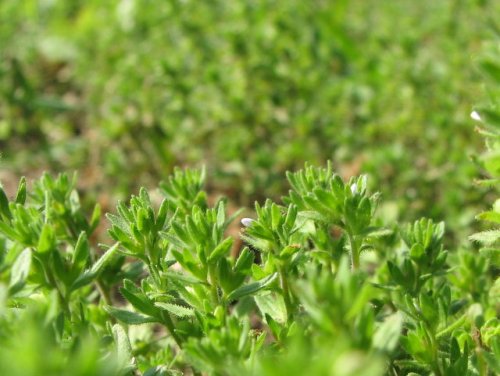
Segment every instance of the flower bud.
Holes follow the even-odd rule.
[[[470,116],[473,120],[480,121],[482,120],[478,112],[476,111],[472,111],[474,112],[471,112]]]
[[[254,219],[248,218],[242,218],[241,220],[241,224],[245,227],[250,227],[252,223],[253,221],[254,223]]]

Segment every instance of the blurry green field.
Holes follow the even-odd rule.
[[[285,194],[283,171],[302,167],[305,161],[321,165],[332,159],[335,170],[346,176],[368,172],[371,185],[382,191],[385,204],[380,213],[387,218],[413,220],[423,214],[438,220],[445,219],[457,238],[465,237],[459,231],[470,223],[484,193],[470,185],[477,172],[469,157],[481,144],[468,113],[483,96],[474,61],[484,41],[491,37],[493,16],[500,13],[500,2],[483,0],[317,1],[150,1],[144,0],[98,1],[32,1],[4,0],[0,2],[0,113],[1,181],[7,186],[21,175],[36,177],[43,171],[78,170],[83,191],[107,205],[135,190],[140,184],[153,187],[176,166],[207,166],[211,194],[226,193],[236,204],[251,205],[255,199]]]

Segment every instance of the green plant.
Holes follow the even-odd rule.
[[[342,178],[368,172],[372,189],[380,190],[384,195],[382,211],[396,220],[409,221],[424,215],[437,221],[447,220],[447,237],[458,244],[466,243],[472,216],[484,202],[484,191],[469,185],[476,172],[467,157],[481,142],[470,127],[467,110],[480,94],[480,83],[469,59],[478,53],[482,39],[491,38],[490,27],[500,10],[498,0],[400,0],[394,3],[371,0],[300,1],[234,1],[214,0],[207,2],[174,0],[152,4],[150,0],[89,0],[84,2],[3,0],[0,5],[2,58],[0,62],[0,144],[4,182],[15,181],[21,175],[38,176],[40,170],[63,171],[77,168],[81,173],[82,202],[98,197],[102,203],[126,198],[141,186],[152,187],[176,166],[206,163],[210,192],[223,193],[236,205],[252,205],[254,200],[279,197],[287,188],[284,171],[299,169],[305,161],[320,165],[331,159]]]
[[[108,214],[110,235],[116,243],[99,256],[90,240],[99,220],[98,207],[89,218],[81,209],[73,182],[65,174],[55,178],[45,175],[29,189],[22,179],[15,197],[11,200],[0,190],[1,287],[0,336],[7,340],[0,350],[0,359],[25,356],[19,344],[28,339],[50,349],[50,360],[35,358],[4,368],[15,375],[40,366],[48,372],[78,372],[82,374],[159,374],[258,375],[276,374],[278,363],[285,374],[346,375],[418,374],[431,375],[488,375],[498,372],[499,338],[496,310],[498,285],[484,261],[471,261],[471,251],[463,251],[451,258],[444,248],[444,224],[425,219],[391,229],[375,216],[379,194],[369,194],[365,176],[345,182],[328,167],[324,168],[309,167],[287,175],[292,189],[280,204],[269,200],[255,207],[255,219],[246,219],[240,235],[246,245],[239,249],[227,230],[240,212],[228,216],[225,198],[209,204],[203,189],[204,173],[194,170],[178,171],[159,186],[164,199],[156,200],[143,188],[126,203],[119,203],[115,214]],[[481,272],[482,287],[469,287],[457,278],[456,269],[465,276]],[[25,337],[12,335],[21,326],[26,326]],[[96,351],[86,352],[86,346],[98,346]]]
[[[124,258],[115,257],[118,245],[109,248],[100,257],[88,241],[100,221],[100,210],[98,204],[89,218],[80,207],[78,192],[74,189],[75,177],[71,180],[64,174],[54,178],[46,174],[34,184],[32,192],[28,194],[25,179],[21,180],[15,197],[10,203],[4,191],[0,188],[1,277],[2,287],[0,336],[4,345],[0,355],[2,372],[21,375],[47,373],[108,374],[121,374],[131,360],[123,355],[129,346],[125,331],[107,320],[99,306],[99,301],[110,301],[109,276],[102,276],[104,268],[111,273],[113,266],[119,270],[118,278],[122,278]],[[118,352],[113,351],[110,345],[114,336]],[[41,348],[48,352],[48,359],[40,355]],[[105,362],[102,357],[106,351],[110,360]],[[101,335],[109,339],[101,343],[99,339]]]

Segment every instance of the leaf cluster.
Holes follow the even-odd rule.
[[[497,373],[500,352],[497,314],[498,282],[493,278],[491,260],[465,251],[450,259],[444,245],[445,224],[426,219],[386,229],[375,216],[379,195],[369,193],[365,175],[344,181],[328,165],[325,169],[309,166],[288,176],[292,190],[279,204],[270,200],[255,206],[255,218],[243,220],[240,235],[244,245],[240,248],[229,230],[241,212],[228,213],[225,198],[209,206],[203,189],[204,173],[196,170],[177,171],[159,186],[162,197],[157,203],[144,188],[127,202],[119,202],[115,214],[108,213],[109,235],[116,242],[99,253],[91,239],[100,218],[98,206],[88,217],[79,204],[75,181],[64,175],[53,178],[45,174],[29,191],[23,179],[13,200],[1,190],[1,289],[0,336],[9,339],[0,357],[23,356],[18,340],[11,336],[17,325],[27,325],[26,336],[33,336],[33,341],[44,341],[55,358],[43,366],[64,370],[77,366],[78,371],[122,375],[198,374],[217,375],[276,375],[278,364],[290,374],[303,374],[308,369],[318,375],[373,375],[417,373],[428,375],[487,375]],[[97,351],[89,353],[84,366],[81,357],[87,343],[97,343]],[[468,286],[477,273],[481,273],[482,286]],[[34,357],[28,364],[35,368],[45,360]],[[10,372],[23,373],[22,363]],[[40,339],[34,328],[40,327],[44,334]],[[464,274],[465,282],[457,277],[457,271]],[[362,359],[364,368],[355,366]]]

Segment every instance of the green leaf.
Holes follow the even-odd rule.
[[[224,229],[225,223],[226,223],[225,220],[226,215],[225,214],[225,203],[224,201],[220,201],[217,207],[217,220],[216,218],[217,227],[220,229]]]
[[[486,258],[490,260],[493,265],[499,265],[500,263],[500,249],[496,248],[491,248],[487,247],[479,250],[479,253],[485,257]]]
[[[276,339],[280,340],[282,329],[282,327],[274,320],[272,316],[268,314],[265,314],[264,317],[265,317],[265,321],[271,330],[271,331],[273,335]]]
[[[31,265],[32,253],[30,248],[26,248],[19,254],[11,268],[11,271],[9,287],[9,293],[13,294],[19,291],[24,285],[29,273]]]
[[[288,245],[280,252],[279,257],[282,259],[286,259],[290,257],[294,254],[299,251],[300,247],[301,246],[295,245]]]
[[[403,319],[402,315],[398,311],[392,315],[386,318],[384,322],[378,327],[374,335],[373,340],[373,345],[377,350],[385,352],[392,352],[397,347],[403,326]]]
[[[230,223],[231,223],[245,211],[245,209],[244,208],[240,208],[232,213],[229,217],[226,218],[223,228],[226,229]]]
[[[167,217],[168,213],[170,207],[169,202],[167,199],[163,199],[163,200],[158,211],[156,221],[156,231],[160,231],[164,230],[165,225],[167,221]]]
[[[291,229],[294,225],[296,221],[298,212],[296,205],[290,205],[288,208],[286,216],[284,222],[284,226]]]
[[[138,310],[143,313],[153,317],[157,317],[159,311],[154,307],[153,303],[145,294],[141,293],[135,293],[126,288],[121,288],[120,293],[124,296],[126,300],[130,303]]]
[[[338,214],[339,210],[340,210],[339,206],[339,202],[337,198],[330,192],[328,192],[323,189],[315,189],[313,192],[316,197],[329,212],[334,215]]]
[[[365,285],[360,286],[353,301],[350,302],[350,307],[345,317],[349,320],[353,319],[357,316],[363,311],[374,294],[373,295],[374,290],[372,285],[368,284],[363,284]]]
[[[172,240],[172,236],[167,238],[171,241],[174,240],[174,239],[177,241],[173,244],[179,247],[187,246],[191,243],[191,239],[187,232],[186,232],[184,227],[183,227],[176,221],[172,221],[171,226],[172,232],[176,235],[177,239],[173,238]]]
[[[91,269],[91,273],[98,275],[109,263],[114,255],[117,251],[120,245],[120,243],[116,243],[106,251],[92,267]]]
[[[418,243],[416,243],[411,247],[410,254],[413,259],[418,259],[425,254],[425,250],[422,244]]]
[[[137,217],[136,224],[137,222],[137,227],[141,232],[146,233],[150,231],[151,225],[149,222],[148,215],[147,211],[144,208],[140,208],[137,213]]]
[[[174,304],[161,302],[157,302],[156,301],[155,306],[161,308],[178,317],[186,317],[193,316],[195,315],[194,310],[194,309]]]
[[[149,323],[154,323],[158,321],[155,318],[129,311],[120,309],[110,306],[106,306],[105,309],[110,315],[114,317],[118,320],[127,324],[132,325],[137,325]]]
[[[84,286],[90,283],[99,276],[99,275],[111,261],[114,255],[117,251],[121,243],[118,242],[106,251],[94,265],[88,270],[83,273],[75,280],[70,289],[75,290]]]
[[[66,264],[62,257],[62,255],[58,252],[53,252],[50,259],[51,265],[55,275],[58,280],[63,282],[66,285],[70,284],[67,281],[71,279],[71,275],[68,272]]]
[[[249,273],[253,264],[254,258],[255,257],[252,251],[247,247],[245,247],[241,252],[236,261],[234,267],[234,271],[240,273]]]
[[[287,318],[287,313],[285,304],[282,295],[270,292],[266,292],[268,293],[260,294],[253,297],[263,317],[270,316],[273,320],[282,324],[286,322]]]
[[[244,241],[256,249],[263,252],[270,252],[272,248],[272,242],[270,241],[242,234],[241,237]]]
[[[397,265],[390,261],[387,261],[387,265],[391,276],[394,280],[397,285],[404,285],[405,283],[405,278]]]
[[[271,209],[271,218],[272,220],[271,227],[273,231],[276,231],[280,225],[282,220],[282,216],[280,210],[280,209],[277,204],[272,204]]]
[[[51,224],[47,223],[46,222],[43,226],[38,243],[37,247],[37,251],[41,253],[45,253],[49,252],[54,249],[55,249],[56,241],[54,230]]]
[[[22,242],[23,239],[22,238],[11,226],[6,223],[0,221],[0,232],[4,234],[7,237],[12,240],[16,240],[17,241]]]
[[[500,223],[500,213],[495,211],[488,211],[486,212],[481,213],[475,217],[477,218],[475,219],[487,221],[495,223]]]
[[[500,230],[488,230],[490,231],[485,231],[474,234],[470,236],[469,237],[470,240],[478,242],[484,245],[491,245],[493,244],[500,239]]]
[[[93,233],[96,229],[98,227],[101,217],[101,206],[97,203],[94,207],[91,217],[89,225],[89,234]]]
[[[73,253],[72,262],[73,268],[79,272],[84,268],[88,261],[90,257],[90,247],[86,233],[82,231],[79,236]]]
[[[223,257],[227,254],[228,254],[231,249],[233,242],[234,239],[232,237],[228,237],[222,242],[213,250],[208,258],[208,263],[212,263],[216,262],[219,258]]]
[[[420,309],[425,319],[432,324],[437,324],[436,321],[438,317],[438,308],[436,303],[431,296],[425,293],[421,293],[419,296]]]
[[[9,219],[13,218],[12,217],[9,207],[9,201],[5,192],[1,186],[0,187],[0,214],[4,216],[5,218]]]
[[[112,326],[112,331],[116,348],[116,352],[117,362],[122,368],[127,368],[132,366],[132,349],[127,334],[120,324],[116,324]]]
[[[481,350],[481,354],[488,364],[488,365],[494,373],[495,374],[500,374],[500,361],[497,355],[499,354],[495,355],[484,350]]]
[[[231,292],[227,297],[227,301],[231,301],[239,299],[245,296],[253,294],[267,287],[273,283],[278,277],[278,273],[273,273],[273,274],[259,281],[242,286]]]
[[[25,177],[22,177],[19,183],[19,184],[15,199],[15,202],[19,204],[24,205],[26,200],[27,194],[26,185],[26,181]]]
[[[129,212],[129,209],[122,204],[118,204],[116,209],[120,212],[120,216],[109,213],[106,213],[106,217],[111,224],[120,228],[124,233],[129,233],[129,229],[130,225],[129,224],[135,221],[133,217]],[[131,220],[129,220],[129,216],[132,216]]]
[[[264,270],[261,266],[260,266],[257,264],[252,264],[251,267],[251,271],[252,277],[256,280],[261,280],[269,275]]]
[[[168,280],[176,281],[181,282],[186,285],[203,283],[198,279],[183,273],[171,271],[167,271],[160,274]]]

